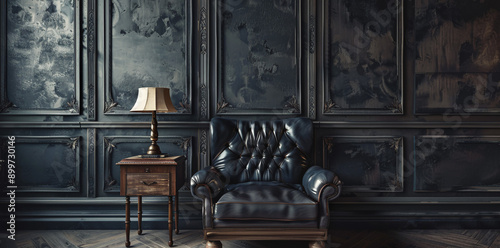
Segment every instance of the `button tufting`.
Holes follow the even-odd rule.
[[[228,130],[234,129],[234,136],[228,140],[224,141],[230,149],[231,153],[223,153],[215,157],[214,161],[218,164],[225,163],[227,171],[233,182],[242,182],[256,180],[260,181],[277,180],[283,180],[288,181],[296,179],[291,175],[297,170],[292,170],[292,166],[297,163],[300,163],[307,159],[305,155],[309,152],[309,142],[302,143],[303,137],[312,137],[309,128],[302,128],[305,124],[309,127],[309,120],[296,119],[298,120],[286,121],[281,120],[261,122],[249,121],[239,121],[235,122],[221,121],[215,121],[217,127],[215,137],[220,136],[226,138],[226,134]],[[301,132],[292,132],[298,128]],[[228,128],[221,128],[226,124]]]

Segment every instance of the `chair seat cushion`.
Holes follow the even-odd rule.
[[[289,222],[317,220],[317,203],[304,194],[300,189],[300,185],[290,185],[277,182],[261,182],[249,182],[231,185],[228,188],[228,192],[223,194],[215,206],[214,218],[217,220],[226,220],[277,221],[285,221]]]

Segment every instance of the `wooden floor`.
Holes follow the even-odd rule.
[[[455,247],[462,248],[500,248],[500,229],[498,230],[425,230],[383,231],[333,230],[328,241],[327,248],[346,248],[350,247],[361,248],[445,248]],[[52,230],[48,231],[18,231],[15,242],[1,239],[0,248],[62,248],[87,247],[91,248],[110,247],[124,247],[125,235],[123,230],[81,230],[59,231]],[[143,234],[138,236],[136,232],[131,232],[131,247],[138,248],[155,248],[168,247],[168,235],[166,230],[144,230]],[[283,247],[292,248],[308,248],[308,242],[286,241],[222,241],[224,248],[269,248]],[[174,247],[183,248],[195,248],[204,247],[203,235],[201,230],[182,230],[179,234],[174,236]]]

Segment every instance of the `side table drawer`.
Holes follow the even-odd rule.
[[[126,175],[127,179],[127,195],[170,195],[170,173],[130,173]]]

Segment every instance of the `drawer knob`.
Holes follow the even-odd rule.
[[[150,186],[156,184],[158,183],[155,181],[148,183],[144,181],[142,181],[140,182],[147,186]]]
[[[150,171],[150,168],[146,168],[145,171],[147,173],[151,172]]]

